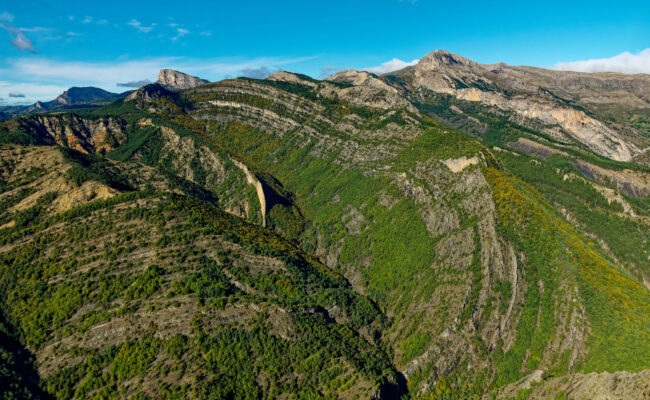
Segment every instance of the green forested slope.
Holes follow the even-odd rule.
[[[25,131],[16,120],[4,125],[0,141],[24,144],[3,146],[0,188],[0,304],[12,344],[5,356],[28,350],[34,354],[33,364],[9,363],[4,376],[24,376],[11,390],[44,391],[57,398],[474,398],[499,393],[528,375],[549,382],[558,377],[590,372],[639,371],[650,368],[650,293],[642,284],[647,267],[647,197],[621,193],[616,182],[585,178],[582,167],[643,175],[644,167],[612,162],[589,154],[584,148],[559,146],[533,131],[478,111],[471,115],[489,125],[487,131],[470,131],[477,139],[429,117],[444,115],[448,123],[454,122],[444,98],[423,98],[416,108],[384,108],[347,96],[350,84],[320,82],[296,75],[294,82],[231,79],[171,94],[148,86],[133,99],[70,117],[73,121],[124,120],[109,147],[97,137],[54,138],[60,148],[35,145],[48,130]],[[521,138],[538,140],[558,152],[541,156],[514,144]],[[73,151],[79,140],[87,140],[96,155]],[[625,202],[609,201],[605,188]]]

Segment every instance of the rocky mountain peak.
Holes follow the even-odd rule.
[[[451,67],[457,68],[462,67],[469,67],[478,66],[477,63],[469,59],[456,54],[451,53],[445,50],[434,50],[423,57],[417,65],[420,66],[425,66],[444,69]]]
[[[162,85],[168,88],[181,90],[191,88],[208,83],[208,81],[203,79],[180,72],[175,70],[169,69],[161,69],[159,73],[157,83]]]

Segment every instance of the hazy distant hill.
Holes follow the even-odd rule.
[[[0,106],[0,120],[4,120],[13,118],[17,116],[48,111],[60,111],[79,108],[89,108],[98,107],[124,97],[133,91],[128,91],[120,94],[112,93],[99,88],[91,87],[72,87],[65,91],[54,100],[45,102],[39,101],[32,105],[18,106]]]

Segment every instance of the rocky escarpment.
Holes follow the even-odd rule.
[[[86,153],[106,153],[116,148],[126,137],[127,123],[119,117],[83,118],[74,114],[58,114],[56,115],[35,115],[21,118],[16,121],[21,129],[42,144],[56,144],[60,146],[67,147]]]
[[[170,89],[186,89],[194,87],[208,83],[208,81],[200,78],[196,77],[177,71],[169,69],[161,69],[159,73],[157,83],[158,83]]]
[[[624,126],[625,134],[621,134],[623,119],[620,124],[599,119],[596,115],[614,106],[624,104],[632,110],[643,110],[650,107],[647,94],[650,89],[650,76],[627,76],[619,74],[584,74],[546,70],[526,67],[510,67],[503,63],[490,65],[480,64],[461,56],[444,51],[434,51],[422,58],[418,64],[392,74],[404,79],[416,87],[447,94],[466,101],[477,102],[511,112],[515,121],[539,129],[558,140],[583,144],[596,153],[616,160],[629,161],[640,154],[650,143],[639,131],[629,124]]]

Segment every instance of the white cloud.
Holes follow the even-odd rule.
[[[203,31],[198,34],[201,36],[210,36],[212,35],[212,31],[208,30],[204,31]]]
[[[81,23],[86,24],[93,22],[93,17],[89,16],[85,16],[85,17],[81,22]]]
[[[10,61],[11,68],[11,74],[22,80],[67,82],[73,85],[90,85],[102,87],[112,87],[118,82],[122,82],[130,77],[138,78],[150,76],[155,77],[159,69],[167,65],[172,65],[177,58],[158,58],[143,60],[112,63],[63,61],[58,61],[41,58],[22,58]],[[8,71],[0,71],[0,75],[9,75]]]
[[[16,104],[32,104],[37,101],[52,100],[62,93],[68,87],[53,85],[47,85],[28,83],[17,83],[4,81],[0,81],[0,97],[5,98],[9,98],[16,99],[8,94],[13,93],[18,93],[25,96],[20,98],[20,101],[11,100],[11,103]]]
[[[0,22],[0,27],[6,30],[11,36],[10,41],[15,47],[22,51],[37,52],[31,40],[24,35],[23,31],[19,28],[8,23]]]
[[[176,31],[176,36],[172,37],[172,40],[176,41],[186,35],[190,33],[190,31],[186,29],[181,28],[177,28]]]
[[[394,58],[391,60],[383,63],[379,66],[360,69],[362,70],[370,72],[375,74],[380,75],[402,69],[409,66],[412,66],[418,63],[419,59],[415,59],[409,62],[402,61],[396,58]]]
[[[53,31],[51,30],[53,29],[44,27],[36,26],[37,27],[32,27],[28,28],[24,27],[18,28],[23,32],[46,32]]]
[[[592,59],[583,61],[561,62],[555,64],[552,68],[558,70],[563,70],[583,72],[616,72],[632,74],[637,73],[650,73],[650,48],[646,48],[637,54],[633,54],[629,52],[624,52],[610,58]]]
[[[127,22],[127,25],[129,25],[133,27],[142,33],[148,33],[153,30],[156,24],[155,23],[150,26],[144,26],[136,19],[132,19],[131,21]]]

